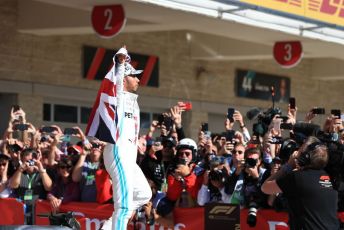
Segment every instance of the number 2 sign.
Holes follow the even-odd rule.
[[[94,6],[92,12],[91,16],[91,20],[93,28],[98,35],[105,38],[110,38],[116,35],[124,28],[126,20],[124,10],[122,6],[123,5],[103,5],[101,6]]]
[[[285,68],[291,68],[295,66],[301,61],[303,53],[302,49],[302,45],[301,42],[297,41],[287,41],[283,42],[276,42],[274,45],[273,50],[273,54],[276,61],[280,65]]]

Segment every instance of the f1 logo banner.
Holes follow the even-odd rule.
[[[205,205],[205,230],[210,230],[215,229],[219,230],[230,229],[236,230],[240,229],[240,207],[237,205],[226,204],[220,203],[209,203]]]
[[[113,57],[116,49],[107,49],[99,47],[83,46],[83,77],[89,80],[102,80],[111,68],[113,64]],[[144,70],[140,78],[140,85],[142,86],[159,87],[159,58],[156,56],[151,55],[151,56],[133,53],[130,53],[131,59],[131,65],[136,69],[140,69]]]

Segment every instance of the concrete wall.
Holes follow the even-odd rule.
[[[335,108],[344,109],[344,103],[341,99],[343,82],[329,81],[317,81],[311,79],[312,67],[312,59],[304,59],[297,67],[290,69],[282,69],[272,60],[230,61],[201,61],[191,60],[188,54],[188,45],[185,38],[186,31],[143,33],[123,33],[112,39],[107,40],[99,38],[95,35],[65,36],[36,36],[18,33],[16,29],[17,15],[17,0],[0,0],[0,80],[41,84],[90,90],[95,93],[99,86],[99,82],[82,79],[82,45],[89,45],[114,49],[126,44],[130,52],[159,56],[160,62],[160,88],[142,87],[138,93],[145,98],[155,98],[166,99],[166,108],[178,100],[189,100],[199,104],[187,118],[187,132],[194,137],[196,136],[195,128],[199,126],[199,121],[207,119],[208,110],[205,103],[215,104],[224,109],[229,105],[238,106],[257,106],[269,108],[272,102],[258,100],[237,98],[234,92],[234,76],[236,68],[250,69],[271,74],[286,76],[291,79],[291,95],[297,98],[297,105],[300,111],[306,111],[313,106],[323,106],[328,109]],[[27,111],[28,117],[33,123],[42,124],[42,105],[45,96],[33,90],[29,93],[19,93],[18,101]],[[203,74],[197,79],[195,70],[200,64],[208,70],[208,74]],[[92,103],[92,97],[83,99]],[[14,89],[6,89],[6,92],[17,91]],[[286,105],[277,105],[284,109]],[[149,101],[144,104],[149,107]],[[164,108],[163,101],[160,106]]]

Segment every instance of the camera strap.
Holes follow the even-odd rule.
[[[33,198],[33,190],[31,189],[32,187],[32,183],[36,177],[37,174],[33,174],[31,178],[27,173],[26,175],[28,179],[28,189],[25,190],[24,199],[25,201],[32,200]]]
[[[28,179],[28,189],[31,189],[32,187],[32,183],[34,180],[37,174],[36,173],[31,176],[33,177],[30,177],[27,173],[26,175]]]

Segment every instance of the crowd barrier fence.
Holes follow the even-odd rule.
[[[60,212],[73,211],[81,225],[81,230],[95,230],[99,228],[104,221],[112,215],[113,209],[113,204],[103,204],[80,202],[71,202],[60,206]],[[204,207],[197,207],[195,208],[175,208],[174,213],[175,230],[181,229],[190,230],[204,230]],[[19,199],[7,198],[5,199],[0,199],[0,208],[1,212],[0,221],[0,225],[25,225],[24,220],[25,206]],[[280,230],[288,230],[288,216],[286,212],[278,212],[268,209],[260,209],[257,214],[257,223],[255,229]],[[42,217],[42,216],[51,214],[51,207],[48,201],[44,200],[37,200],[34,209],[34,225],[49,225],[49,221],[47,217]],[[248,209],[240,209],[240,229],[245,230],[254,229],[249,227],[246,223],[248,213]],[[168,230],[168,228],[156,224],[152,226],[147,225],[144,223],[136,223],[136,229],[141,230]],[[337,213],[340,220],[344,223],[344,213]],[[133,230],[135,226],[131,225],[128,229]]]

